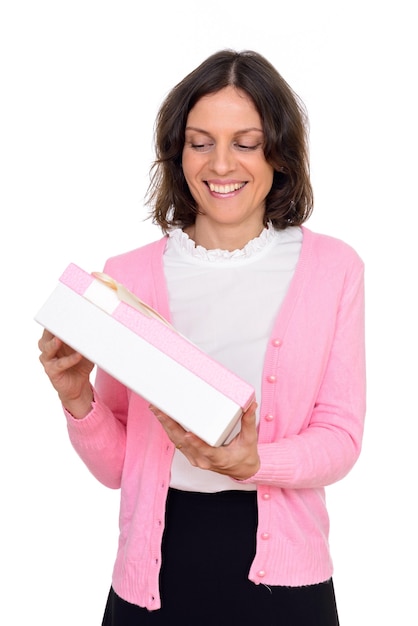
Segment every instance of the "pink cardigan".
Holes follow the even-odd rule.
[[[324,498],[324,486],[342,479],[352,467],[360,452],[365,410],[365,381],[363,263],[354,250],[339,240],[304,229],[302,250],[292,283],[277,318],[265,358],[262,397],[258,399],[260,414],[259,438],[260,470],[248,481],[257,484],[259,518],[256,555],[248,576],[256,584],[296,586],[313,584],[329,579],[333,572],[328,542],[329,523]],[[120,536],[112,583],[116,593],[126,600],[152,610],[160,607],[158,580],[161,562],[161,543],[164,526],[165,504],[174,447],[144,400],[99,369],[95,386],[95,401],[89,414],[80,421],[66,414],[71,443],[92,473],[108,487],[121,489]],[[170,314],[163,268],[163,255],[166,237],[141,248],[110,259],[104,270],[169,319]]]

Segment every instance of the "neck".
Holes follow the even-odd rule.
[[[185,231],[194,242],[196,246],[199,245],[208,250],[215,249],[227,250],[231,252],[242,249],[251,240],[259,236],[264,228],[263,224],[252,225],[248,227],[242,226],[238,227],[235,225],[229,227],[225,225],[220,229],[212,229],[197,219],[195,224],[185,229]]]

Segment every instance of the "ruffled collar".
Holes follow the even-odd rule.
[[[248,259],[253,257],[262,251],[264,252],[269,245],[277,237],[278,231],[276,231],[270,222],[263,230],[259,236],[249,241],[243,248],[232,251],[220,249],[214,249],[208,250],[200,245],[196,246],[194,241],[180,228],[173,229],[169,233],[170,241],[181,254],[201,260],[214,261],[223,261],[231,259]]]

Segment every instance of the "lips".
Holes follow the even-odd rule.
[[[210,191],[217,193],[223,194],[227,194],[238,190],[244,187],[246,183],[245,182],[237,183],[232,183],[223,185],[221,184],[214,184],[207,181],[208,188],[209,186]]]

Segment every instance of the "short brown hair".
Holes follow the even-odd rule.
[[[308,136],[308,121],[303,103],[273,66],[261,55],[253,51],[238,52],[226,49],[210,56],[171,90],[161,106],[156,119],[155,134],[156,158],[151,169],[151,182],[148,190],[147,204],[152,206],[151,218],[166,232],[173,226],[187,227],[194,223],[198,209],[186,182],[182,169],[182,155],[185,139],[185,130],[188,114],[200,98],[219,91],[229,85],[246,92],[252,100],[261,118],[265,137],[264,152],[266,160],[274,168],[273,185],[266,199],[265,224],[270,220],[276,229],[283,229],[290,225],[300,225],[310,216],[313,206],[313,195],[309,173]]]

